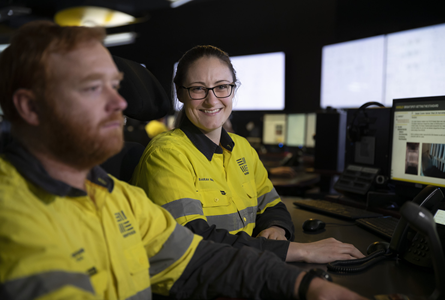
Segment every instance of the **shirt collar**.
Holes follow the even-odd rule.
[[[51,177],[44,168],[38,159],[36,158],[17,142],[13,142],[6,148],[4,153],[6,157],[14,166],[20,174],[36,185],[40,187],[49,193],[63,197],[67,196],[74,197],[84,196],[88,195],[85,191],[78,189]],[[107,188],[109,192],[112,192],[114,185],[114,181],[103,169],[97,166],[91,170],[87,176],[88,180],[96,184]]]
[[[216,144],[212,141],[197,127],[184,115],[184,120],[180,126],[180,128],[201,153],[210,161],[211,161],[214,153],[221,154],[224,152],[221,146]],[[232,151],[235,145],[235,144],[229,135],[224,128],[222,128],[220,143],[226,150]]]

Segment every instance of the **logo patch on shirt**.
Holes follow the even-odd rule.
[[[97,270],[95,267],[93,267],[89,269],[88,268],[87,272],[89,276],[95,275],[98,271]]]
[[[76,261],[80,261],[83,260],[83,256],[84,252],[85,252],[83,248],[80,248],[80,249],[76,251],[71,255]]]
[[[244,157],[239,159],[238,158],[237,162],[241,169],[244,174],[244,175],[248,175],[249,173],[245,158]]]
[[[121,211],[114,214],[116,219],[117,220],[119,229],[124,238],[125,238],[136,233],[136,232],[128,219],[123,211]]]

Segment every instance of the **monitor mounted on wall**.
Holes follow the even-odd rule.
[[[272,52],[270,53],[265,53],[236,56],[231,56],[230,58],[236,72],[237,79],[241,83],[237,89],[233,102],[233,111],[282,111],[285,107],[285,52]],[[182,106],[181,102],[176,104],[176,110],[180,110]],[[173,78],[176,72],[177,62],[174,66]],[[172,96],[176,99],[176,93]]]

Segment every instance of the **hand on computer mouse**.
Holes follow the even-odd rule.
[[[296,261],[311,263],[327,263],[339,260],[343,260],[363,258],[364,256],[357,248],[350,244],[343,243],[333,238],[328,238],[317,242],[307,243],[301,243],[291,242],[289,246],[286,261],[291,262],[298,262]]]

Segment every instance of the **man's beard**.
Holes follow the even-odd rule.
[[[122,112],[116,112],[95,126],[91,126],[87,119],[81,116],[74,117],[67,114],[65,116],[59,113],[54,110],[48,114],[48,118],[44,121],[45,125],[45,130],[47,135],[48,149],[57,159],[74,168],[80,170],[90,169],[95,166],[102,163],[112,156],[118,153],[123,148],[123,127],[113,130],[109,130],[107,135],[100,134],[100,130],[103,125],[112,121],[119,121],[123,125],[123,117]]]

